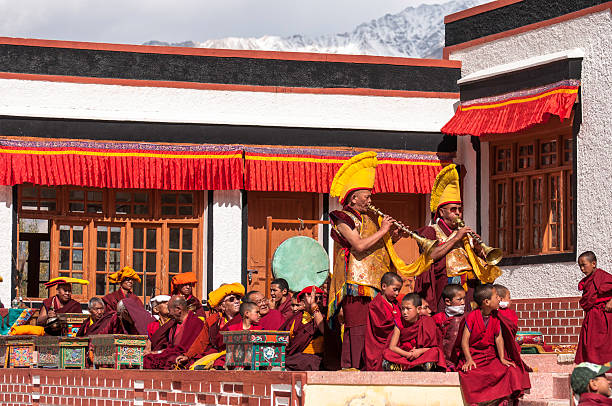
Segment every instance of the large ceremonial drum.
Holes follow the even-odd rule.
[[[325,281],[329,273],[329,258],[326,252],[320,244],[315,240],[309,237],[303,236],[296,236],[288,239],[278,246],[274,254],[272,262],[272,270],[275,278],[283,278],[288,282],[290,291],[299,292],[310,285],[321,286]]]

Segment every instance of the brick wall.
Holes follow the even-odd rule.
[[[568,298],[517,299],[512,301],[512,306],[517,313],[519,320],[519,331],[540,331],[544,336],[546,344],[577,344],[584,313],[579,304],[579,297],[570,297]]]
[[[306,383],[306,375],[302,373],[281,372],[235,371],[150,371],[128,370],[60,370],[38,369],[4,369],[0,381],[0,404],[6,406],[28,405],[115,406],[147,406],[166,405],[170,406],[233,405],[263,406],[274,405],[302,406],[301,387]]]

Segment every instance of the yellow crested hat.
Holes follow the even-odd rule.
[[[48,288],[59,285],[66,284],[72,284],[74,283],[84,285],[88,285],[89,281],[81,279],[69,277],[57,277],[50,280],[43,285]]]
[[[339,197],[339,201],[342,205],[348,194],[353,191],[361,189],[367,189],[371,190],[374,186],[376,171],[376,167],[378,163],[376,152],[368,151],[357,155],[345,162],[335,175],[330,188],[330,197]]]
[[[238,283],[234,283],[232,284],[226,284],[222,285],[218,288],[208,294],[208,303],[212,308],[216,308],[222,301],[226,296],[233,294],[237,296],[243,297],[245,294],[245,288],[242,284]]]
[[[132,278],[140,283],[141,279],[138,274],[134,270],[134,269],[129,266],[126,266],[114,273],[108,275],[109,282],[114,284],[121,283],[125,279]]]
[[[455,164],[450,164],[442,169],[437,175],[432,188],[430,203],[430,208],[432,213],[436,213],[438,208],[446,204],[454,203],[461,204],[460,186],[458,173]]]

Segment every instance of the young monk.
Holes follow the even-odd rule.
[[[418,370],[430,371],[434,369],[446,371],[446,363],[442,351],[439,347],[438,334],[436,325],[432,318],[427,316],[420,316],[422,300],[418,294],[411,293],[404,296],[401,305],[401,313],[402,317],[401,324],[395,326],[390,340],[389,347],[383,351],[383,370]]]
[[[261,318],[257,325],[257,330],[279,330],[284,321],[283,317],[280,311],[276,309],[271,309],[267,298],[259,291],[250,291],[243,297],[243,302],[248,302],[255,303],[259,308]]]
[[[612,392],[610,388],[610,383],[604,375],[610,370],[610,366],[599,365],[585,362],[576,366],[571,376],[571,385],[573,392],[580,396],[578,406],[612,406]]]
[[[317,303],[317,294],[324,292],[316,286],[311,286],[302,290],[296,297],[302,303],[304,310],[296,312],[293,316],[284,323],[280,330],[290,331],[290,341],[286,349],[286,353],[285,364],[287,369],[297,371],[318,370],[321,368],[322,356],[324,349],[324,337],[325,327],[324,318],[322,310],[318,305],[322,302]]]
[[[241,323],[235,323],[228,326],[228,331],[258,330],[257,324],[258,324],[261,318],[259,308],[256,303],[248,302],[243,302],[240,306],[239,310],[242,321]]]
[[[575,363],[589,362],[602,365],[612,360],[612,313],[612,275],[601,269],[597,268],[597,260],[595,254],[591,251],[586,251],[579,256],[578,263],[585,276],[579,283],[579,288],[582,292],[580,304],[585,313],[575,358]]]
[[[455,362],[459,355],[460,348],[456,346],[457,338],[461,334],[460,326],[464,319],[465,303],[466,292],[460,284],[447,284],[442,291],[442,296],[445,306],[444,310],[434,315],[433,319],[438,327],[441,345],[443,350],[447,365],[448,371],[455,371],[456,367]]]
[[[419,316],[431,316],[432,312],[432,311],[429,304],[425,299],[421,297],[421,303],[422,303],[421,307],[419,311]]]
[[[505,358],[506,353],[499,319],[492,314],[499,308],[499,297],[494,287],[489,284],[477,285],[474,291],[474,300],[480,308],[469,313],[465,318],[461,343],[462,356],[458,363],[460,382],[465,399],[469,404],[501,400],[514,400],[519,394],[513,394],[513,376],[519,376],[511,373],[512,368],[516,369],[516,363]]]
[[[382,364],[383,352],[388,345],[388,340],[396,325],[401,325],[401,313],[396,299],[402,286],[402,278],[394,272],[386,272],[381,279],[381,291],[368,305],[369,310],[367,319],[365,341],[365,369],[369,371],[382,371]]]
[[[277,310],[281,312],[284,320],[285,320],[291,317],[293,312],[291,308],[291,300],[292,296],[289,290],[289,286],[286,280],[281,278],[273,280],[270,285],[270,294],[271,298],[270,307]]]

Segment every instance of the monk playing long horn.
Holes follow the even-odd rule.
[[[344,209],[330,212],[332,227],[331,235],[334,241],[334,270],[329,289],[329,302],[327,319],[331,321],[339,311],[344,319],[344,332],[341,355],[341,368],[346,369],[363,369],[365,365],[364,351],[369,302],[379,293],[381,277],[388,271],[397,271],[403,276],[414,276],[427,269],[431,262],[426,256],[422,256],[414,264],[406,266],[393,250],[393,240],[398,240],[400,236],[398,230],[392,231],[393,219],[388,216],[380,217],[368,211],[376,174],[377,158],[376,152],[366,152],[353,157],[344,164],[335,175],[330,190],[330,196],[338,197]]]

